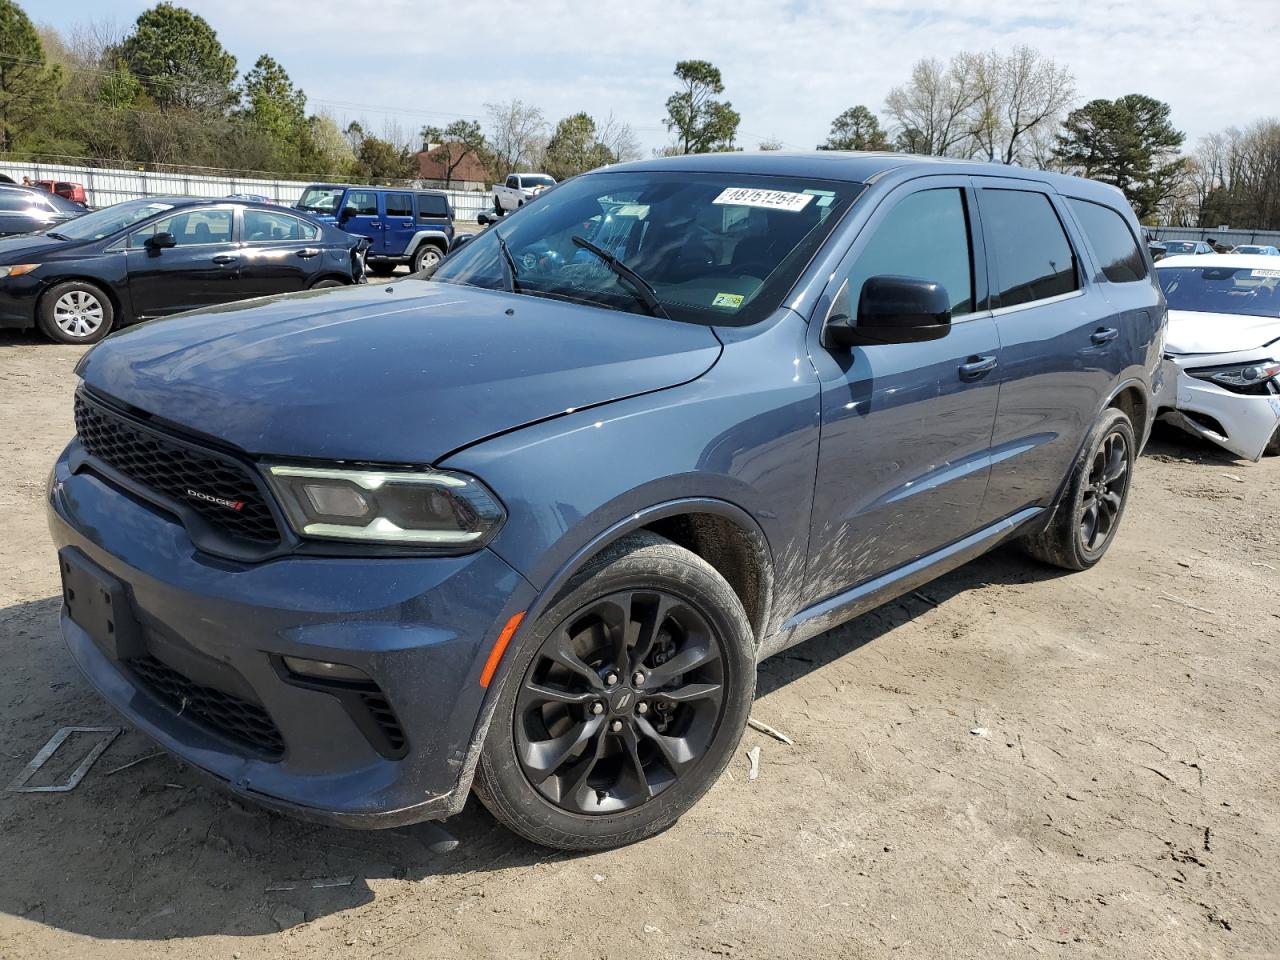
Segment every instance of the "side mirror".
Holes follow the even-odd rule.
[[[458,249],[467,243],[471,242],[479,234],[462,234],[460,233],[455,235],[454,239],[450,248],[450,252]]]
[[[898,276],[878,276],[867,279],[860,292],[856,321],[850,315],[848,289],[842,290],[833,305],[823,329],[822,342],[827,348],[846,348],[865,345],[923,342],[938,339],[946,335],[951,323],[950,296],[942,285],[922,279]]]
[[[149,250],[156,251],[163,249],[173,248],[177,246],[177,242],[175,236],[169,232],[161,232],[150,237],[145,241],[145,245]]]
[[[351,218],[354,214],[353,208],[349,207],[344,207],[339,212],[337,218],[339,222],[345,222]]]

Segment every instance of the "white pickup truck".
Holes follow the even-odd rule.
[[[555,179],[545,174],[537,173],[512,173],[507,176],[504,184],[494,185],[493,202],[495,214],[503,215],[516,209],[532,199],[544,190],[556,185]]]

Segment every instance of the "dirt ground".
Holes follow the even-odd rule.
[[[382,958],[907,957],[1280,957],[1280,460],[1236,463],[1209,446],[1162,429],[1139,462],[1133,498],[1110,556],[1091,572],[1064,576],[1005,549],[763,665],[755,716],[790,734],[793,747],[749,730],[742,748],[762,747],[760,779],[750,783],[743,755],[697,808],[664,835],[629,849],[585,857],[551,853],[513,838],[474,803],[450,822],[371,834],[315,827],[237,803],[127,729],[72,793],[0,793],[0,957]],[[82,680],[56,634],[58,582],[40,497],[48,467],[71,432],[72,369],[80,351],[0,332],[0,784],[7,784],[60,726],[118,723]]]

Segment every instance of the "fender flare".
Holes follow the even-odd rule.
[[[441,230],[420,230],[414,233],[406,245],[403,256],[410,259],[416,252],[421,244],[430,240],[439,240],[441,246],[445,253],[449,251],[450,243],[447,234]]]

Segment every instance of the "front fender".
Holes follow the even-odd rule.
[[[543,592],[609,540],[667,514],[653,513],[677,502],[715,502],[744,516],[763,538],[772,567],[775,597],[794,596],[803,577],[818,444],[818,382],[803,350],[803,320],[786,310],[760,333],[729,343],[712,369],[689,383],[543,421],[464,449],[440,465],[480,476],[505,503],[509,518],[490,547]],[[763,634],[794,610],[776,602]]]

